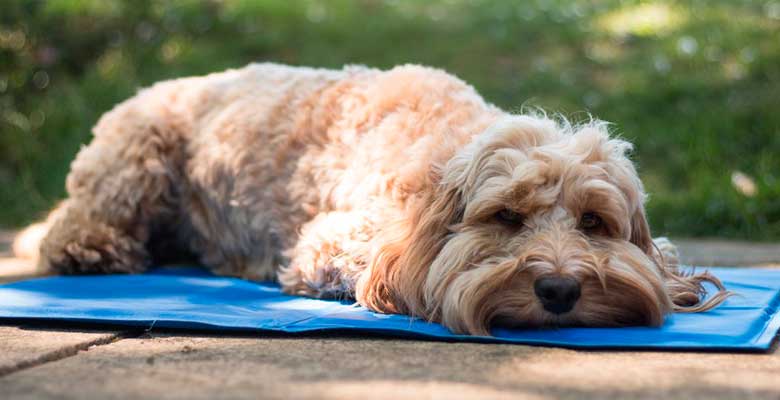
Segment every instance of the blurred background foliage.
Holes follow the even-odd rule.
[[[158,80],[211,72],[259,61],[330,67],[356,63],[384,68],[403,63],[419,63],[444,68],[474,85],[489,100],[513,112],[529,104],[582,121],[590,113],[614,123],[612,130],[636,143],[635,157],[651,197],[648,210],[655,233],[682,236],[720,236],[760,240],[780,240],[780,1],[701,0],[697,1],[515,1],[457,0],[435,1],[370,0],[298,1],[226,0],[222,1],[76,0],[3,0],[0,15],[0,226],[18,226],[42,215],[64,193],[63,184],[70,160],[90,136],[90,128],[101,114],[139,89]]]

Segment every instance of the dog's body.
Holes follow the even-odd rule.
[[[404,313],[439,321],[456,331],[484,335],[492,322],[513,325],[570,324],[600,325],[659,324],[668,311],[709,309],[723,299],[725,291],[701,304],[702,280],[718,281],[708,275],[680,276],[668,250],[666,257],[654,246],[644,217],[642,186],[625,154],[631,145],[610,137],[598,121],[576,129],[539,116],[512,116],[484,101],[470,86],[443,72],[413,65],[382,71],[353,66],[339,71],[260,64],[218,74],[163,82],[145,90],[105,115],[94,129],[95,139],[77,155],[67,182],[69,197],[49,216],[38,262],[43,268],[63,273],[140,272],[153,261],[185,250],[218,273],[258,280],[278,278],[286,292],[317,297],[347,296],[376,311]]]

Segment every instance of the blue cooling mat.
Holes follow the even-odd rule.
[[[727,288],[739,294],[717,308],[705,313],[671,315],[662,328],[637,327],[621,328],[569,328],[534,330],[495,329],[492,337],[472,337],[453,334],[441,326],[405,316],[377,314],[346,302],[317,300],[283,295],[276,284],[250,282],[232,278],[216,277],[203,270],[194,268],[155,269],[143,275],[127,275],[52,277],[19,282],[0,286],[0,318],[79,321],[130,326],[195,329],[213,331],[229,330],[298,332],[332,330],[360,331],[454,341],[472,341],[535,344],[581,348],[716,349],[766,350],[780,327],[778,308],[780,301],[780,271],[753,269],[711,268],[712,272],[721,278]]]

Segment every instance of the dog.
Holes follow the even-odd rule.
[[[516,116],[486,102],[471,86],[441,70],[410,64],[385,71],[359,66],[328,70],[265,63],[205,76],[164,81],[142,91],[104,115],[95,126],[93,141],[78,153],[67,178],[68,197],[41,223],[33,226],[17,239],[16,249],[36,258],[40,270],[63,274],[140,273],[152,264],[190,256],[217,273],[252,280],[278,280],[286,293],[319,298],[349,298],[376,312],[405,314],[438,322],[457,333],[488,336],[493,325],[516,327],[660,325],[670,312],[699,312],[718,306],[729,294],[717,278],[707,273],[687,273],[679,269],[675,247],[666,239],[652,240],[644,209],[646,194],[629,155],[632,144],[609,135],[607,123],[595,120],[575,125],[537,111]],[[718,292],[707,297],[704,282],[712,283]]]

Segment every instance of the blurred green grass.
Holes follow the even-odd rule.
[[[718,236],[762,240],[780,239],[780,2],[724,0],[670,2],[606,1],[595,2],[450,0],[440,1],[226,1],[5,0],[0,19],[0,226],[18,226],[41,216],[64,193],[63,184],[70,160],[90,136],[90,128],[101,114],[140,88],[162,79],[212,72],[258,60],[337,68],[350,62],[386,68],[401,63],[420,63],[444,68],[474,85],[489,100],[513,112],[529,104],[582,121],[591,114],[614,123],[613,130],[636,144],[635,156],[651,198],[648,210],[655,233],[690,236]]]

